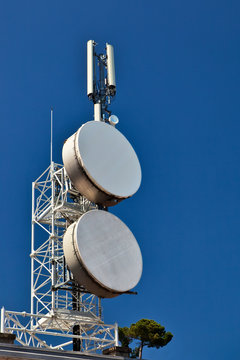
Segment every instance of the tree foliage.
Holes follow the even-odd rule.
[[[129,328],[127,327],[119,327],[118,330],[119,339],[123,347],[128,347],[130,343],[133,340],[130,337],[129,332]]]
[[[139,347],[135,348],[132,354],[132,357],[136,357],[138,352],[139,359],[142,359],[142,351],[144,346],[157,348],[157,349],[166,345],[170,342],[173,336],[170,332],[165,332],[165,327],[153,320],[145,319],[141,319],[135,324],[133,324],[129,327],[119,328],[119,339],[123,346],[129,346],[132,340],[137,340],[139,343]]]

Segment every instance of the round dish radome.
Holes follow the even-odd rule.
[[[114,215],[105,211],[99,210],[92,210],[81,216],[79,220],[70,226],[67,230],[64,236],[63,247],[66,260],[68,266],[72,272],[76,281],[81,285],[85,286],[87,290],[96,295],[102,297],[113,297],[130,290],[136,286],[140,279],[142,272],[142,255],[138,244],[134,236],[127,226],[118,218]]]
[[[138,190],[141,182],[141,169],[139,161],[135,152],[131,145],[125,137],[115,127],[100,121],[90,121],[81,126],[78,131],[69,138],[65,143],[63,147],[63,160],[65,168],[70,179],[77,190],[91,201],[105,205],[114,205],[123,199],[130,197]]]

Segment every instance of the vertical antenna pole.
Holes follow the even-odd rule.
[[[51,234],[49,240],[50,240],[51,252],[51,263],[52,263],[51,267],[51,271],[52,291],[52,309],[55,310],[56,306],[55,300],[56,296],[55,295],[56,275],[56,271],[55,250],[55,239],[56,241],[55,232],[55,209],[54,211],[55,203],[55,184],[54,177],[55,165],[53,161],[52,160],[50,168],[51,178],[51,211]]]
[[[53,156],[52,157],[53,153],[53,148],[52,150],[53,146],[53,110],[51,107],[51,133],[50,137],[51,135],[50,146],[50,164],[52,164],[52,160]]]
[[[102,119],[102,113],[101,109],[102,110],[101,106],[102,106],[100,102],[99,103],[95,103],[94,106],[94,120],[97,121],[101,121]]]
[[[115,346],[119,346],[119,342],[118,329],[118,325],[119,324],[115,323]]]
[[[35,237],[35,182],[33,182],[32,185],[32,213],[31,232],[31,314],[35,313],[34,312],[34,269],[34,255],[35,243],[34,245]],[[33,319],[31,322],[31,323],[33,327]]]
[[[50,154],[50,158],[51,164],[50,162],[51,183],[51,192],[52,190],[51,199],[51,205],[52,209],[51,220],[51,233],[50,237],[51,249],[51,253],[52,269],[51,273],[52,281],[52,308],[54,311],[55,307],[55,290],[54,288],[56,284],[56,273],[55,252],[55,214],[54,209],[55,189],[54,174],[55,166],[54,168],[53,157],[53,108],[51,108],[51,137]]]
[[[5,309],[3,306],[1,309],[1,326],[0,330],[2,334],[3,333],[5,332]]]

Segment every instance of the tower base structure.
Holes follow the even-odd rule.
[[[122,360],[127,359],[123,355],[119,356],[109,355],[102,355],[78,353],[70,351],[59,351],[51,349],[42,349],[32,348],[28,347],[9,344],[0,344],[0,360],[27,360],[25,359],[34,360],[65,360],[67,359],[76,360]]]
[[[26,346],[58,350],[67,350],[72,347],[80,353],[101,353],[104,349],[118,345],[118,324],[109,325],[103,323],[102,310],[101,299],[90,293],[85,288],[78,285],[75,281],[65,262],[63,251],[63,236],[67,227],[87,211],[99,208],[95,204],[90,202],[74,189],[62,165],[52,162],[49,166],[32,185],[32,220],[31,259],[31,313],[25,312],[9,311],[2,308],[1,313],[1,333],[15,334],[17,343]]]

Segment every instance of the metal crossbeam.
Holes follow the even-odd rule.
[[[22,345],[28,346],[41,347],[52,349],[65,350],[73,341],[73,339],[79,339],[81,342],[81,351],[88,353],[92,353],[104,350],[102,349],[116,345],[117,324],[113,325],[108,325],[100,321],[98,323],[89,317],[81,315],[77,312],[71,311],[65,313],[60,311],[55,312],[45,315],[38,315],[22,312],[5,311],[2,308],[2,315],[1,332],[12,332],[16,334],[16,341]],[[80,335],[76,335],[72,333],[73,325],[77,323],[80,328]],[[49,344],[49,337],[55,344]],[[34,327],[31,325],[34,321]]]

